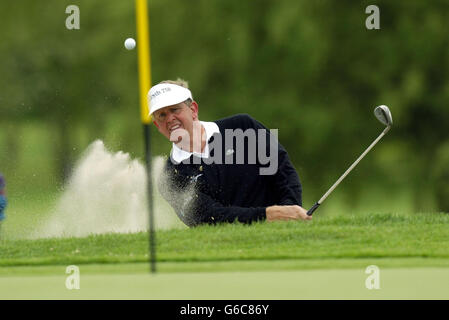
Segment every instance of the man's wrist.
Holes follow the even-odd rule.
[[[265,212],[267,220],[272,217],[275,213],[277,211],[279,211],[279,207],[281,206],[274,205],[272,206],[270,206],[266,208]]]

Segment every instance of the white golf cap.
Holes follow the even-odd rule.
[[[154,113],[155,111],[165,107],[177,104],[185,101],[189,98],[193,100],[192,95],[190,90],[184,87],[175,84],[167,83],[162,83],[154,86],[149,90],[147,97],[150,108],[150,115]]]

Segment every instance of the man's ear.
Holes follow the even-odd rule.
[[[198,120],[198,103],[197,105],[196,101],[192,101],[191,105],[190,106],[191,111],[192,109],[193,118],[194,120]]]

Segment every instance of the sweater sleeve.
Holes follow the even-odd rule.
[[[191,227],[206,223],[213,224],[224,222],[233,222],[238,221],[244,223],[249,223],[266,219],[266,207],[250,207],[226,206],[205,193],[198,190],[196,183],[193,179],[183,176],[174,169],[166,169],[164,174],[159,180],[158,187],[161,194],[164,198],[172,207],[178,216],[187,226]]]
[[[251,207],[225,206],[220,203],[206,194],[201,192],[196,192],[193,200],[191,213],[195,216],[193,223],[195,225],[205,223],[212,224],[224,222],[233,222],[238,221],[242,223],[250,223],[255,221],[264,220],[266,217],[266,207]]]

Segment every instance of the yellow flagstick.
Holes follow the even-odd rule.
[[[150,250],[149,255],[151,272],[156,273],[156,252],[154,223],[153,200],[153,191],[151,167],[152,169],[151,161],[150,128],[151,118],[149,114],[147,95],[151,85],[151,79],[150,48],[149,44],[150,38],[149,29],[147,0],[136,0],[136,14],[137,36],[138,64],[141,119],[144,130],[145,149],[147,176],[149,215],[149,244]]]
[[[147,0],[136,0],[137,41],[139,77],[139,80],[141,115],[142,124],[147,124],[151,123],[151,117],[149,116],[149,112],[147,100],[147,94],[151,86],[150,57],[150,48],[149,43],[150,39],[148,17],[148,13]]]

